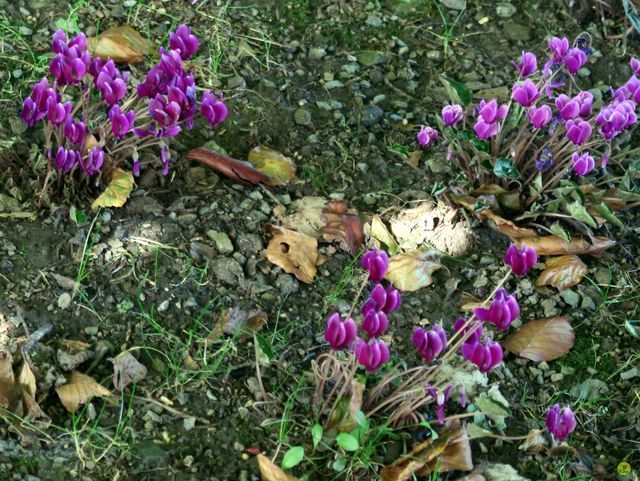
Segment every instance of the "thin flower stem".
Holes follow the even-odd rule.
[[[349,311],[346,318],[350,318],[361,295],[363,291],[369,280],[369,278],[368,273],[367,275],[363,280],[354,298],[351,306]]]

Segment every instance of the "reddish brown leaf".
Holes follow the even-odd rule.
[[[530,247],[534,247],[539,256],[554,256],[588,254],[597,257],[601,256],[603,252],[616,244],[615,241],[602,237],[595,237],[591,239],[592,243],[588,242],[579,236],[573,237],[571,244],[553,234],[548,236],[538,236],[522,238],[517,238],[511,237],[513,241],[519,244],[523,243]]]
[[[363,224],[356,210],[348,207],[347,201],[340,201],[332,200],[327,202],[322,212],[323,219],[325,222],[325,226],[322,230],[323,238],[328,241],[340,240],[342,245],[344,241],[343,249],[354,255],[360,251],[364,237]]]
[[[546,267],[541,273],[535,285],[540,286],[550,285],[560,290],[562,290],[572,286],[577,285],[588,272],[587,266],[576,255],[567,255],[563,256],[551,258],[546,261]]]
[[[528,322],[521,328],[506,339],[503,344],[506,349],[520,356],[536,362],[549,361],[556,359],[567,353],[573,347],[575,340],[575,335],[570,323],[566,317],[552,317]]]
[[[189,152],[186,156],[189,159],[197,161],[239,183],[245,185],[253,185],[262,184],[272,187],[280,185],[280,182],[253,167],[249,162],[237,160],[223,154],[200,147]]]

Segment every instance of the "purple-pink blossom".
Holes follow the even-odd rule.
[[[507,250],[503,260],[505,264],[511,267],[513,272],[518,276],[522,277],[537,263],[537,253],[534,247],[527,247],[523,242],[520,249],[512,243]]]
[[[67,172],[71,170],[79,161],[81,157],[80,153],[75,150],[68,150],[63,147],[59,147],[56,153],[54,161],[56,166],[59,170],[63,172]]]
[[[494,99],[487,103],[483,98],[480,103],[478,110],[477,119],[474,125],[474,131],[479,139],[486,140],[496,135],[500,130],[500,124],[499,122],[505,118],[508,112],[508,107],[505,105],[498,106],[497,101]]]
[[[488,338],[485,344],[479,342],[474,344],[464,343],[461,348],[463,358],[477,366],[482,373],[488,372],[502,361],[503,357],[503,350],[500,344],[489,339]]]
[[[351,345],[355,341],[357,333],[357,327],[354,320],[350,317],[343,321],[338,313],[334,313],[327,319],[327,323],[324,336],[325,340],[329,343],[334,350],[341,350]]]
[[[546,416],[545,425],[550,434],[558,441],[564,441],[575,429],[577,424],[573,413],[567,405],[561,409],[559,404],[555,404],[552,408],[549,409]]]
[[[594,97],[592,93],[588,91],[581,91],[573,98],[579,105],[579,113],[580,117],[585,118],[589,117],[591,114]]]
[[[566,55],[564,59],[564,63],[569,73],[573,75],[577,74],[580,69],[586,64],[587,60],[587,56],[585,52],[581,49],[576,47],[569,50]]]
[[[572,166],[574,171],[578,176],[582,177],[590,173],[595,167],[595,162],[592,156],[585,152],[581,154],[575,153],[572,154]]]
[[[635,111],[636,105],[634,101],[628,100],[622,101],[615,101],[603,106],[594,121],[599,128],[600,133],[606,140],[610,140],[618,135],[624,130],[637,122],[637,115]]]
[[[539,107],[533,105],[528,109],[527,113],[527,117],[531,123],[535,128],[539,129],[547,125],[551,121],[552,117],[552,112],[551,108],[547,105],[543,105]]]
[[[569,41],[567,37],[560,38],[556,37],[552,37],[548,42],[548,46],[552,54],[552,60],[556,62],[562,62],[566,56],[569,51]]]
[[[64,134],[71,144],[79,147],[83,145],[87,135],[87,129],[85,124],[81,121],[76,121],[69,115],[66,119],[64,124],[63,131]]]
[[[121,100],[126,96],[127,92],[126,82],[129,76],[129,72],[121,73],[117,68],[112,60],[109,60],[102,65],[95,76],[94,83],[101,94],[102,99],[110,106],[115,104]]]
[[[112,132],[115,138],[120,139],[122,138],[133,129],[135,118],[135,111],[133,110],[123,113],[119,105],[114,105],[110,110],[108,115],[112,128]]]
[[[530,52],[523,51],[520,60],[517,64],[513,61],[512,62],[518,73],[520,77],[526,77],[528,76],[537,70],[537,59],[534,53]]]
[[[47,116],[50,122],[55,125],[60,125],[64,123],[66,119],[70,114],[73,107],[72,103],[70,102],[63,103],[50,99],[47,105]]]
[[[463,110],[461,106],[457,104],[450,105],[446,105],[441,111],[443,123],[447,126],[452,126],[459,122],[463,119]]]
[[[210,125],[215,127],[224,121],[228,114],[228,108],[222,100],[222,95],[217,96],[208,91],[206,91],[203,95],[200,109],[200,113],[206,118]]]
[[[427,362],[431,362],[446,350],[447,344],[447,336],[445,331],[439,324],[435,324],[432,330],[426,331],[421,327],[417,327],[414,331],[412,338],[413,345],[419,353]]]
[[[520,308],[513,294],[508,294],[504,288],[499,288],[489,308],[475,308],[473,312],[476,318],[480,321],[485,321],[494,324],[496,328],[503,331],[508,329],[511,324],[520,314]]]
[[[481,339],[483,335],[484,329],[481,323],[482,322],[474,321],[468,324],[466,323],[468,322],[466,318],[458,318],[454,324],[454,329],[458,332],[462,330],[461,336],[465,336],[471,331],[472,331],[468,338],[465,340],[465,344],[477,344]]]
[[[438,136],[438,132],[431,127],[426,125],[422,125],[420,130],[416,136],[416,139],[421,148],[425,148],[429,146],[433,141],[437,140]]]
[[[81,162],[81,166],[84,172],[88,175],[92,175],[99,172],[104,162],[104,153],[103,149],[99,146],[94,146],[88,154],[86,163]]]
[[[363,315],[372,310],[381,311],[390,314],[399,308],[401,304],[401,293],[390,285],[385,288],[380,284],[376,284],[372,290],[368,299],[363,304],[361,310]]]
[[[561,94],[556,98],[555,103],[556,108],[557,108],[561,118],[564,120],[568,120],[577,117],[580,113],[580,109],[581,105],[579,101],[564,94]]]
[[[524,107],[530,107],[540,97],[540,93],[534,82],[527,78],[524,82],[514,84],[512,90],[512,99]]]
[[[376,371],[389,360],[390,356],[389,348],[383,340],[377,339],[371,339],[367,342],[361,339],[357,339],[355,344],[354,351],[358,362],[369,372],[374,372]]]
[[[79,82],[87,72],[91,60],[89,54],[86,50],[86,36],[81,32],[69,42],[65,33],[61,30],[57,30],[54,35],[52,43],[52,49],[56,54],[50,64],[49,70],[56,78],[58,84],[61,85],[73,84]]]
[[[386,252],[375,248],[366,252],[362,257],[360,262],[361,266],[369,272],[369,279],[373,282],[380,282],[384,277],[387,271],[389,264],[389,258]]]
[[[571,141],[574,145],[579,146],[583,144],[590,136],[592,132],[592,128],[589,122],[584,120],[580,118],[570,119],[566,122],[567,131],[566,135]]]
[[[629,64],[634,75],[640,75],[640,59],[639,61],[637,57],[632,57]]]
[[[170,49],[178,51],[183,60],[187,60],[197,51],[199,44],[197,37],[193,35],[191,29],[185,25],[180,25],[175,31],[170,34],[169,41]]]

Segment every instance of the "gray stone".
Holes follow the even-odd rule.
[[[636,368],[635,367],[631,369],[620,374],[620,378],[623,380],[627,380],[631,379],[640,375],[640,371]]]
[[[295,293],[299,290],[299,284],[297,280],[291,275],[287,274],[280,274],[276,279],[276,286],[282,295],[285,296]]]
[[[598,379],[589,379],[571,388],[570,395],[577,399],[579,399],[587,401],[595,399],[603,395],[608,393],[609,389],[605,382]]]
[[[466,0],[440,0],[440,4],[441,3],[447,7],[447,8],[460,11],[465,9],[467,5],[467,4]]]
[[[134,455],[138,461],[138,466],[143,469],[148,470],[164,468],[170,465],[170,457],[169,453],[157,445],[150,441],[143,441],[136,445],[134,449]]]
[[[517,11],[516,7],[512,4],[508,2],[501,2],[496,5],[496,14],[501,17],[506,18],[513,16]]]
[[[236,75],[228,79],[227,84],[227,88],[230,89],[246,88],[246,82],[245,80],[242,76]]]
[[[19,33],[22,35],[26,36],[30,36],[33,34],[33,30],[31,28],[24,26],[20,26],[18,29]]]
[[[213,230],[207,231],[207,235],[215,244],[218,251],[222,254],[229,254],[233,252],[234,248],[232,243],[230,239],[226,233]]]
[[[149,213],[153,214],[155,216],[160,216],[163,214],[164,208],[156,199],[147,195],[134,197],[126,203],[126,209],[128,214],[134,214],[143,215]]]
[[[70,294],[66,292],[65,292],[60,295],[58,299],[57,304],[59,308],[64,310],[70,307],[72,299]]]
[[[383,110],[379,107],[375,105],[368,105],[363,108],[361,114],[361,122],[364,127],[370,127],[374,125],[379,122],[383,115]]]
[[[215,249],[211,246],[207,244],[201,242],[193,241],[190,245],[190,255],[192,259],[199,263],[201,263],[207,260],[213,260],[216,256]]]
[[[215,259],[211,264],[211,270],[216,279],[231,285],[237,284],[244,279],[244,273],[242,267],[235,259],[226,257]]]
[[[582,301],[580,307],[587,310],[594,311],[597,309],[597,305],[594,301],[589,295],[583,294],[582,299]]]
[[[529,26],[516,23],[515,21],[509,20],[504,22],[503,31],[506,37],[511,40],[516,41],[527,41],[531,39],[531,30]]]
[[[248,257],[261,251],[263,247],[262,241],[259,235],[247,233],[240,233],[237,238],[236,241],[239,251],[244,255]]]
[[[566,289],[561,291],[559,295],[569,306],[573,307],[577,307],[580,301],[580,295],[576,292],[570,289]]]
[[[382,19],[378,17],[373,15],[369,15],[366,21],[367,24],[374,27],[380,27],[383,23]]]
[[[317,61],[320,60],[325,57],[327,52],[324,48],[316,47],[309,49],[308,56],[309,60]]]
[[[295,111],[294,118],[295,123],[299,125],[306,126],[311,125],[312,121],[311,113],[308,110],[300,108]]]
[[[325,83],[324,86],[325,89],[329,90],[337,88],[340,88],[344,86],[344,83],[338,80],[332,80]]]
[[[360,64],[367,66],[378,65],[387,62],[389,57],[384,53],[376,51],[365,51],[357,54],[357,59]]]

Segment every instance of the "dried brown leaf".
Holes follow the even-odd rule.
[[[137,31],[130,27],[126,26],[116,26],[106,30],[96,37],[87,38],[87,48],[94,56],[98,56],[104,60],[110,58],[116,62],[121,62],[131,64],[141,63],[146,55],[150,53],[153,46],[152,42],[144,38]]]
[[[567,353],[573,347],[575,340],[575,334],[567,317],[552,317],[528,322],[521,328],[506,339],[503,344],[504,348],[520,356],[536,362],[549,361],[556,359]]]
[[[459,429],[453,433],[447,444],[445,449],[437,459],[433,459],[426,464],[427,465],[415,474],[422,476],[426,476],[435,471],[439,472],[462,471],[469,471],[473,469],[472,453],[469,438],[464,429]]]
[[[325,223],[322,233],[323,238],[328,242],[339,241],[342,249],[354,255],[360,251],[364,237],[363,224],[356,210],[349,207],[346,201],[329,200],[326,204],[322,212],[322,216]]]
[[[13,359],[11,354],[6,351],[0,351],[0,407],[9,410],[14,406],[16,401],[19,396],[19,391],[15,384],[15,378],[12,365]]]
[[[189,152],[186,156],[189,159],[194,160],[210,168],[243,185],[255,185],[262,184],[272,187],[281,185],[279,181],[260,171],[255,168],[248,162],[235,159],[220,153],[200,147]]]
[[[230,336],[239,335],[239,340],[246,340],[252,338],[253,334],[261,330],[267,323],[268,317],[265,312],[258,310],[246,310],[238,308],[230,308],[225,310],[221,318],[216,324],[208,338],[211,340],[219,340],[223,335]]]
[[[114,367],[113,384],[116,389],[121,392],[128,386],[133,383],[136,383],[145,378],[148,369],[142,364],[128,351],[124,351],[114,358],[111,361]]]
[[[111,395],[110,391],[91,377],[76,371],[72,371],[67,384],[60,386],[56,390],[62,404],[70,412],[75,412],[79,406],[88,402],[95,397],[106,397]]]
[[[560,290],[579,284],[584,276],[588,273],[588,268],[585,263],[580,260],[580,258],[574,255],[567,255],[563,256],[546,259],[546,267],[541,273],[536,283],[537,287],[548,285],[555,287]]]
[[[295,177],[296,169],[296,164],[292,159],[275,150],[263,145],[259,145],[248,152],[248,161],[258,170],[284,184],[288,184]]]
[[[298,481],[296,477],[290,476],[286,474],[283,470],[276,465],[267,457],[261,454],[257,454],[257,459],[262,481]]]
[[[433,282],[432,273],[444,267],[440,264],[438,255],[436,251],[425,251],[415,250],[408,252],[395,255],[390,258],[389,267],[385,276],[386,279],[399,289],[405,291],[414,291],[430,285]]]
[[[536,452],[540,452],[546,446],[547,442],[543,433],[542,430],[536,429],[531,429],[526,438],[518,448],[520,450],[525,451]]]
[[[571,255],[588,254],[597,257],[601,256],[603,252],[616,244],[616,241],[601,237],[593,237],[590,243],[578,236],[573,237],[572,242],[568,242],[554,235],[547,236],[538,236],[523,238],[512,238],[512,240],[518,244],[523,243],[530,247],[534,247],[539,256],[554,256]]]
[[[315,238],[320,238],[320,232],[325,224],[323,217],[323,211],[327,201],[325,198],[317,196],[307,196],[292,202],[292,212],[286,216],[281,217],[280,220],[285,228],[294,229],[299,232]]]
[[[372,217],[370,222],[365,226],[365,230],[368,231],[368,236],[378,243],[377,247],[381,247],[380,244],[384,245],[387,252],[392,255],[397,253],[400,249],[398,243],[383,221],[380,216],[376,215]]]
[[[275,235],[271,240],[266,250],[266,256],[269,261],[282,268],[285,272],[294,274],[301,281],[307,283],[311,283],[315,277],[318,258],[318,249],[317,240],[310,236],[286,229],[275,226],[271,226],[271,230]]]

